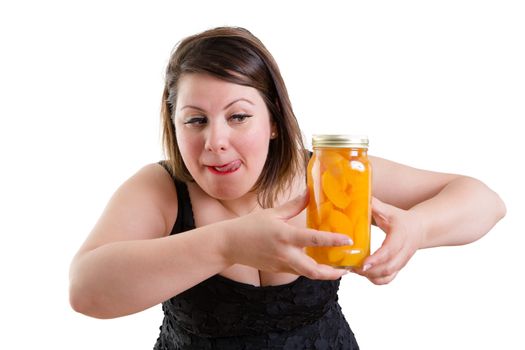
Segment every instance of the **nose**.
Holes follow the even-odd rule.
[[[210,123],[207,132],[205,145],[205,149],[208,151],[217,153],[226,151],[228,149],[229,141],[229,131],[227,127],[221,123]]]

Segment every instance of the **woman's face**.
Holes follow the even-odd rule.
[[[183,75],[179,81],[174,120],[178,146],[185,165],[199,186],[212,197],[222,200],[233,200],[241,197],[250,191],[261,173],[268,154],[268,148],[273,128],[269,112],[257,89],[227,82],[205,74],[192,73]]]

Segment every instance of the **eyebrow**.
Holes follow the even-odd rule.
[[[227,104],[223,109],[224,110],[225,110],[234,104],[241,101],[244,101],[252,105],[254,105],[255,104],[251,101],[245,98],[239,98]],[[204,109],[201,108],[197,106],[191,105],[185,105],[180,109],[181,111],[184,109],[188,108],[192,108],[204,112]]]

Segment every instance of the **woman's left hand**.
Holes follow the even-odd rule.
[[[375,196],[372,200],[372,215],[377,226],[386,233],[386,237],[381,247],[364,261],[363,268],[354,270],[355,273],[367,277],[372,283],[380,285],[389,283],[395,278],[397,274],[407,263],[420,246],[421,248],[424,235],[422,224],[418,217],[412,212],[398,208],[380,201]]]

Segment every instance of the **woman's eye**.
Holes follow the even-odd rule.
[[[245,121],[248,118],[252,117],[252,115],[244,114],[235,114],[231,116],[231,120],[232,120],[237,123],[241,123]]]
[[[207,121],[206,117],[192,117],[190,118],[184,122],[184,124],[189,125],[202,125],[206,123]]]

